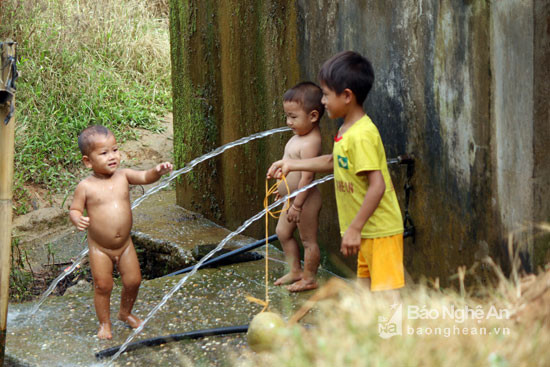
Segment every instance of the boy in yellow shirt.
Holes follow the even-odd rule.
[[[344,122],[340,128],[336,137],[332,154],[301,160],[284,159],[276,162],[269,168],[267,176],[278,178],[292,171],[334,172],[335,190],[341,235],[341,251],[344,256],[358,255],[357,266],[357,276],[373,291],[395,290],[404,287],[403,246],[403,223],[400,208],[387,166],[385,153],[381,138],[377,128],[365,113],[362,106],[373,84],[374,74],[371,64],[366,58],[353,51],[346,51],[335,55],[324,63],[319,73],[319,77],[323,93],[322,101],[330,118],[343,118]]]

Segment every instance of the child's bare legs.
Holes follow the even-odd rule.
[[[300,261],[300,252],[298,243],[293,236],[293,233],[296,228],[296,223],[290,222],[287,219],[287,212],[282,212],[279,218],[276,229],[276,233],[284,251],[286,261],[290,268],[288,273],[274,282],[275,285],[289,284],[301,279],[302,275],[302,271]]]
[[[123,286],[121,297],[120,310],[118,314],[119,319],[127,323],[131,328],[138,328],[143,321],[131,313],[135,301],[137,297],[141,280],[141,272],[136,252],[132,242],[123,252],[118,261],[118,269],[121,275]]]
[[[96,248],[90,246],[90,251],[89,255],[90,265],[93,277],[94,287],[94,303],[96,312],[99,322],[99,330],[97,335],[99,339],[112,339],[110,316],[110,297],[113,286],[112,271],[113,273],[113,262],[107,254]]]
[[[304,247],[304,266],[301,279],[286,287],[289,291],[296,292],[314,289],[318,287],[316,276],[320,261],[320,251],[317,241],[318,221],[319,213],[321,206],[321,196],[319,191],[315,189],[310,191],[306,201],[303,206],[298,225],[301,241]]]

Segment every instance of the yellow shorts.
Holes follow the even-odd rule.
[[[362,239],[360,250],[358,255],[357,268],[357,278],[371,278],[371,291],[379,291],[396,289],[404,287],[403,244],[403,234],[399,234],[393,236],[380,238],[368,239]]]

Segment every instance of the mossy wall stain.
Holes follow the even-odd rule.
[[[215,122],[216,118],[212,105],[216,103],[211,82],[216,74],[209,72],[215,68],[217,56],[201,45],[211,45],[214,41],[212,35],[207,28],[197,28],[198,21],[204,16],[203,7],[197,7],[190,1],[172,1],[171,6],[170,17],[172,60],[172,80],[174,105],[173,109],[174,117],[176,121],[174,132],[174,150],[176,166],[180,167],[197,157],[215,148],[218,144],[218,128]],[[214,192],[219,184],[216,179],[218,166],[217,161],[207,161],[199,168],[180,178],[178,185],[184,189],[178,191],[178,201],[187,199],[190,206],[197,210],[208,210],[216,217],[220,217],[219,203],[217,198],[212,193],[199,191],[202,187],[210,187]],[[200,72],[193,72],[197,69],[195,57],[203,58],[205,62],[201,65]]]
[[[216,147],[260,131],[284,125],[281,96],[287,88],[299,81],[299,71],[296,59],[296,12],[292,1],[178,1],[173,0],[171,9],[173,23],[171,27],[173,63],[174,84],[174,99],[185,99],[174,105],[176,159],[179,166]],[[263,209],[264,183],[268,163],[282,156],[284,145],[290,134],[280,134],[234,148],[194,169],[192,176],[184,177],[178,185],[178,204],[200,212],[230,228],[236,228],[246,219]],[[259,224],[248,232],[258,238],[264,235]]]
[[[443,284],[459,265],[468,265],[488,254],[503,262],[502,240],[510,225],[501,221],[511,209],[501,205],[503,198],[497,188],[503,175],[496,148],[515,138],[495,117],[495,80],[508,77],[504,71],[494,69],[501,61],[495,53],[501,39],[507,39],[514,50],[522,50],[522,43],[534,42],[524,35],[517,38],[494,34],[494,14],[515,5],[507,0],[496,5],[486,1],[457,2],[450,0],[409,1],[351,0],[343,2],[332,0],[266,0],[192,1],[172,0],[172,12],[179,14],[180,24],[172,24],[175,130],[185,147],[175,147],[180,164],[207,149],[264,130],[284,125],[280,96],[286,89],[302,79],[315,81],[322,62],[338,51],[353,49],[369,57],[375,69],[375,85],[364,107],[380,130],[388,158],[404,153],[415,153],[416,165],[410,209],[417,231],[416,241],[407,240],[405,244],[406,267],[413,276],[440,277]],[[206,213],[231,229],[262,209],[265,172],[271,162],[280,158],[289,134],[279,134],[227,152],[219,159],[198,169],[193,177],[178,186],[178,204]],[[319,240],[326,260],[343,273],[354,268],[355,260],[339,256],[340,239],[332,183],[319,187],[324,197]],[[534,32],[543,50],[534,53],[534,59],[544,61],[548,51],[548,6],[535,1],[537,12]],[[530,146],[518,153],[527,161],[534,160],[535,182],[542,189],[548,181],[542,157],[550,152],[539,138],[535,143],[536,158]],[[330,153],[338,123],[324,117],[321,123],[324,153]],[[535,100],[535,128],[543,133],[548,110],[548,98]],[[391,172],[402,206],[404,201],[405,168],[393,166]],[[521,203],[517,209],[525,213],[534,212],[536,218],[549,218],[549,205],[540,204],[532,210]],[[534,86],[548,95],[544,66],[538,66],[534,73],[541,77]],[[262,226],[258,225],[249,232],[256,237],[264,236]],[[198,128],[188,125],[193,118],[200,119]],[[525,68],[533,67],[524,57]],[[193,146],[195,139],[205,143]],[[508,97],[513,93],[499,91]],[[524,192],[534,192],[532,186]]]

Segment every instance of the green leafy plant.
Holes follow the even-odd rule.
[[[15,237],[12,241],[11,250],[11,263],[10,282],[9,289],[10,299],[17,301],[24,301],[30,299],[32,295],[31,291],[34,280],[34,274],[27,256],[27,252],[19,247],[19,239]],[[24,267],[28,264],[28,270]]]

